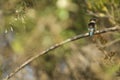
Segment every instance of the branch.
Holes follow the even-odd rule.
[[[112,45],[120,41],[120,38],[116,39],[100,47],[100,48],[104,48]]]
[[[6,78],[2,80],[7,80],[14,76],[14,75],[26,66],[34,60],[43,55],[61,46],[69,42],[71,42],[82,38],[89,37],[89,33],[84,33],[86,34],[81,34],[68,39],[59,43],[54,45],[47,49],[42,52],[41,52],[36,55],[32,57],[26,61],[21,65],[18,67],[11,73],[6,77],[4,77]],[[119,26],[114,26],[116,27],[109,28],[103,29],[105,30],[99,30],[101,31],[97,30],[94,34],[94,35],[101,34],[103,33],[116,31],[120,30]]]

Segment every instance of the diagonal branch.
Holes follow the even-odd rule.
[[[120,38],[116,39],[100,47],[100,48],[104,48],[112,45],[120,41]]]
[[[21,65],[18,67],[4,79],[2,80],[7,80],[14,76],[14,75],[26,66],[34,60],[43,55],[61,46],[69,42],[71,42],[82,38],[89,37],[89,33],[84,33],[86,34],[81,34],[68,39],[59,43],[54,45],[47,49],[42,52],[41,52],[36,55],[32,57],[26,61]],[[116,27],[109,28],[103,29],[105,30],[99,30],[101,31],[97,30],[94,35],[101,34],[103,33],[116,31],[120,30],[119,26],[114,26]]]

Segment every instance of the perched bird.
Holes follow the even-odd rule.
[[[96,18],[94,18],[90,19],[90,22],[88,23],[88,27],[89,35],[92,36],[93,36],[94,33],[96,29],[95,26],[96,28]]]

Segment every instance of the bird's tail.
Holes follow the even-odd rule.
[[[88,33],[90,34],[88,35],[93,36],[94,32],[93,33],[92,31]]]
[[[95,35],[94,34],[95,29],[93,28],[91,29],[90,30],[89,35],[91,36]]]

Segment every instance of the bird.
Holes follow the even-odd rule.
[[[88,24],[88,26],[89,36],[93,36],[96,29],[96,18],[91,18]]]

